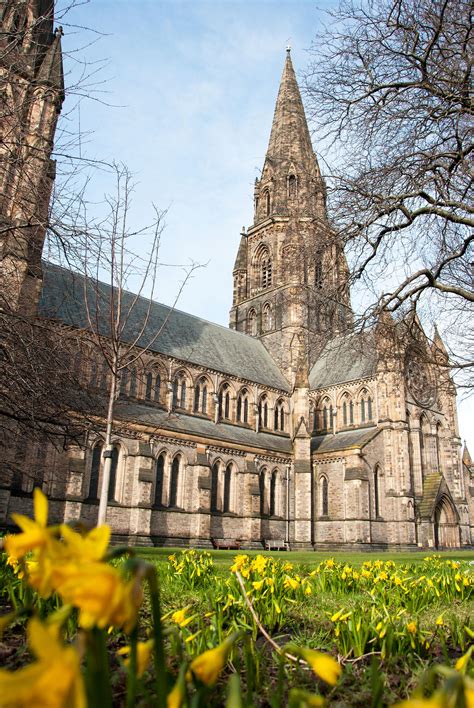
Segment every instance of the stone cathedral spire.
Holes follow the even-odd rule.
[[[330,227],[326,212],[326,191],[312,143],[302,101],[289,50],[287,50],[268,146],[260,178],[255,183],[254,224],[243,230],[234,269],[234,295],[230,318],[230,327],[260,338],[292,384],[302,376],[302,362],[307,361],[308,368],[313,365],[319,353],[329,339],[349,326],[351,317],[348,289],[348,271],[341,238]]]
[[[255,183],[255,224],[272,215],[290,215],[312,217],[317,215],[321,218],[325,218],[325,187],[312,145],[303,105],[289,50],[288,49],[276,104],[268,147],[260,180]]]

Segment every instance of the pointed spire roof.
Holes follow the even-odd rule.
[[[471,456],[467,446],[466,441],[464,441],[464,446],[462,458],[462,461],[465,466],[470,469],[473,465]]]
[[[290,51],[288,48],[278,94],[267,153],[267,157],[270,161],[277,160],[286,160],[304,163],[309,159],[317,165],[312,146],[311,139],[302,101],[291,58]]]
[[[433,344],[432,349],[435,355],[440,355],[447,360],[449,360],[448,352],[444,343],[440,335],[436,323],[434,326]]]
[[[64,77],[62,56],[61,39],[63,32],[60,26],[55,32],[53,40],[46,53],[39,69],[36,80],[44,82],[59,90],[62,101],[64,97]]]
[[[247,270],[247,237],[244,226],[241,233],[241,238],[238,251],[235,262],[233,270],[234,274],[236,271]]]

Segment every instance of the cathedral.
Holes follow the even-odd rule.
[[[105,456],[112,457],[107,516],[115,540],[134,544],[234,548],[393,550],[467,548],[474,542],[474,468],[466,449],[462,457],[457,421],[455,387],[449,373],[448,353],[437,331],[430,339],[417,321],[401,322],[383,313],[370,331],[355,327],[343,238],[333,228],[327,212],[325,183],[316,158],[290,53],[287,49],[263,170],[254,187],[254,222],[241,233],[233,271],[233,299],[228,328],[139,297],[126,336],[133,337],[145,322],[152,346],[136,350],[132,365],[122,371],[118,385],[112,450],[104,450],[105,420],[99,421],[79,443],[49,444],[40,449],[46,473],[39,478],[30,469],[36,458],[28,453],[28,439],[14,442],[23,449],[22,473],[2,474],[0,489],[0,525],[7,529],[13,512],[31,513],[33,486],[41,486],[49,498],[52,520],[95,524]],[[12,311],[28,313],[61,333],[87,330],[85,294],[89,285],[84,275],[41,260],[56,164],[51,159],[56,124],[64,98],[61,29],[53,30],[53,0],[3,0],[1,64],[4,105],[17,107],[2,117],[0,222],[1,290]],[[81,379],[90,390],[108,389],[108,372],[92,349],[79,367]],[[110,285],[98,283],[100,291],[110,298]]]

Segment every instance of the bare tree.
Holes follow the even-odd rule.
[[[164,321],[155,331],[149,327],[158,278],[160,238],[163,230],[165,213],[154,207],[155,215],[151,223],[142,228],[132,229],[129,224],[133,184],[131,175],[125,166],[115,165],[116,192],[106,198],[107,212],[104,217],[94,219],[85,225],[85,254],[83,288],[82,295],[86,313],[88,338],[95,346],[100,366],[108,370],[107,409],[105,420],[104,462],[99,504],[98,524],[105,523],[113,449],[112,438],[115,422],[115,405],[120,390],[125,391],[128,386],[137,386],[137,380],[129,380],[145,354],[153,349],[187,281],[199,265],[193,262],[183,267],[184,276],[178,288],[174,303]]]
[[[448,325],[457,326],[462,313],[464,332],[473,330],[467,314],[474,300],[472,247],[474,220],[472,155],[474,137],[472,91],[472,5],[464,0],[342,0],[336,10],[330,11],[330,26],[315,38],[311,51],[317,56],[306,73],[306,92],[314,124],[330,155],[329,199],[336,228],[343,234],[351,261],[353,282],[361,281],[373,297],[370,310],[436,307],[436,316]],[[473,355],[462,348],[455,351],[455,366],[467,370],[473,366]]]

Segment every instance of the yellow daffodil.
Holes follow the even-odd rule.
[[[185,678],[184,674],[184,670],[181,670],[177,680],[173,688],[167,696],[166,702],[167,708],[181,708],[186,697]]]
[[[444,624],[443,616],[441,614],[436,620],[436,626],[443,626]]]
[[[252,584],[255,590],[260,591],[265,581],[263,578],[262,580],[258,581],[254,581]]]
[[[137,642],[137,676],[141,677],[147,668],[151,660],[154,645],[154,641],[151,639],[145,642]],[[118,650],[117,654],[126,657],[124,660],[124,664],[128,667],[130,662],[129,655],[131,650],[131,646],[125,646]]]
[[[251,565],[252,569],[253,570],[261,575],[264,571],[268,562],[268,559],[263,556],[259,554],[259,555],[256,556]]]
[[[70,560],[76,559],[80,561],[98,561],[102,560],[108,548],[111,532],[110,527],[106,526],[97,527],[88,532],[87,534],[83,535],[74,531],[68,526],[63,524],[60,528],[63,539],[67,550],[67,554]]]
[[[411,621],[413,622],[408,623],[406,627],[408,632],[413,635],[416,634],[417,630],[417,626],[415,622]]]
[[[249,558],[247,555],[243,554],[238,554],[234,559],[234,563],[231,567],[231,571],[234,572],[237,570],[239,570],[246,565],[247,565]]]
[[[341,673],[341,667],[337,661],[334,658],[327,654],[310,649],[297,647],[297,652],[309,665],[315,674],[327,683],[331,685],[335,685]]]
[[[47,499],[40,489],[35,488],[34,493],[34,521],[25,516],[17,514],[12,514],[12,518],[18,526],[22,529],[22,533],[6,536],[4,543],[5,549],[9,556],[16,559],[21,559],[27,552],[43,547],[48,543],[50,536],[47,526],[48,504]]]
[[[74,647],[65,647],[59,639],[59,627],[55,625],[44,625],[34,617],[28,624],[28,644],[37,658],[36,662],[15,671],[0,669],[0,700],[2,705],[18,708],[29,708],[33,706],[41,706],[45,708],[86,708],[85,692],[80,667],[80,658]]]
[[[284,586],[286,589],[290,589],[290,588],[294,590],[298,589],[300,583],[294,578],[289,577],[291,576],[286,576],[284,582]]]
[[[220,673],[224,667],[233,644],[237,635],[233,635],[225,640],[221,644],[214,648],[206,651],[197,657],[191,662],[190,669],[193,675],[200,681],[206,685],[211,686],[215,684]]]
[[[136,621],[136,617],[143,597],[141,586],[138,580],[134,578],[128,581],[124,581],[119,572],[114,568],[102,563],[90,563],[86,564],[72,564],[59,569],[58,573],[61,577],[57,584],[57,591],[65,603],[72,605],[80,610],[79,623],[83,628],[88,629],[95,625],[101,628],[109,626],[122,627],[127,631],[131,631]]]
[[[188,608],[183,608],[185,609],[179,610],[174,612],[171,616],[172,621],[180,627],[183,628],[187,626],[194,618],[194,616],[188,617],[186,615]]]
[[[464,673],[471,658],[471,656],[474,650],[474,645],[471,645],[467,652],[456,661],[455,667],[456,671]]]

